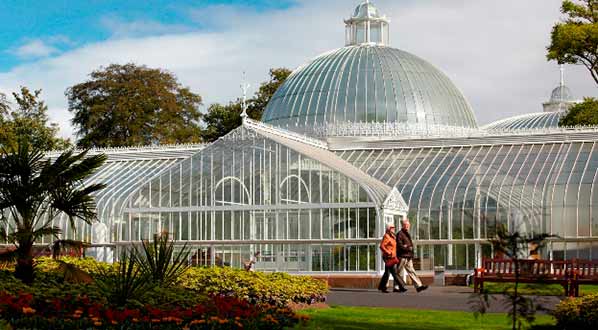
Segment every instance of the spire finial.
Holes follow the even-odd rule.
[[[248,117],[246,110],[247,110],[247,102],[246,104],[247,98],[247,92],[250,86],[246,81],[246,74],[247,73],[243,72],[243,80],[241,86],[240,85],[243,94],[242,97],[242,102],[241,107],[242,105],[242,110],[241,117],[243,121]]]
[[[564,64],[560,64],[560,85],[561,87],[565,86],[564,77]]]

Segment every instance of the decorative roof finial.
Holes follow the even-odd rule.
[[[246,110],[247,110],[247,92],[250,86],[246,81],[246,74],[247,73],[243,72],[243,81],[240,87],[241,87],[242,93],[243,93],[242,98],[242,110],[241,117],[244,122],[247,117],[248,117]]]
[[[378,10],[369,0],[365,0],[356,7],[352,16],[344,21],[346,26],[345,43],[346,46],[369,44],[374,45],[388,45],[389,37],[389,24],[390,20],[385,16],[380,14]]]

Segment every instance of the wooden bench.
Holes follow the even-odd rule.
[[[519,283],[537,283],[558,284],[562,285],[566,296],[570,295],[570,286],[571,278],[570,273],[571,263],[567,261],[535,260],[519,260]],[[475,269],[474,278],[474,292],[481,292],[485,282],[491,282],[512,283],[516,281],[515,270],[515,262],[511,259],[483,259],[481,268]]]
[[[571,278],[570,288],[571,294],[575,296],[579,296],[579,285],[584,284],[598,284],[598,261],[593,261],[572,259],[570,268],[572,280]]]

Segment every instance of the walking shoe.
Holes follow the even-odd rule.
[[[390,292],[386,289],[377,289],[383,293],[388,293]]]
[[[405,289],[407,288],[402,287],[398,289],[394,288],[396,289],[393,289],[393,292],[396,292],[403,293],[409,290]]]
[[[427,285],[423,285],[417,288],[416,289],[416,290],[418,293],[427,289],[428,287]]]

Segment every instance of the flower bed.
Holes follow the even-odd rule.
[[[65,273],[65,264],[48,258],[41,258],[36,261],[37,273],[34,283],[27,285],[16,279],[10,269],[0,271],[0,321],[5,320],[15,329],[279,329],[291,327],[301,321],[302,317],[295,314],[288,305],[309,304],[324,301],[328,288],[325,282],[308,277],[290,275],[283,273],[272,273],[250,272],[226,267],[206,268],[189,268],[171,284],[166,286],[154,285],[146,291],[122,303],[116,303],[100,284],[103,279],[118,276],[118,265],[102,263],[89,259],[63,258],[62,261],[75,265],[74,269],[83,270],[89,280],[80,282],[73,280],[73,276]]]
[[[188,308],[160,309],[150,306],[145,306],[141,308],[117,308],[93,301],[86,297],[70,297],[49,299],[40,299],[30,294],[10,294],[3,291],[0,295],[0,318],[6,320],[16,329],[128,329],[136,330],[149,329],[279,329],[292,326],[299,322],[304,318],[293,313],[290,309],[263,305],[255,305],[230,297],[213,297],[205,303]]]

